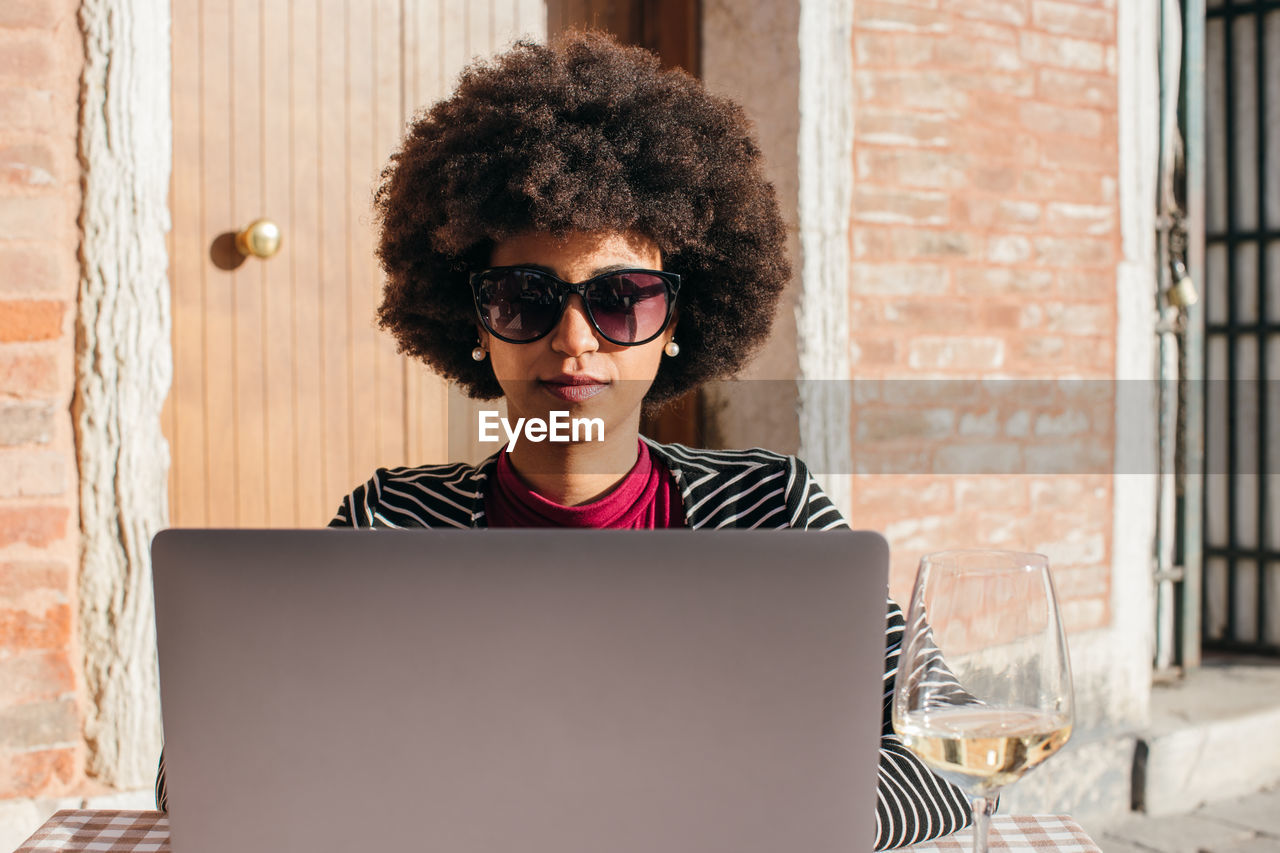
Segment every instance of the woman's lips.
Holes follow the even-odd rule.
[[[566,402],[581,402],[591,398],[601,393],[607,389],[608,383],[588,377],[576,377],[564,376],[541,381],[542,386],[553,396]]]

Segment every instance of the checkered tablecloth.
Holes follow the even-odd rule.
[[[166,853],[170,852],[168,819],[163,813],[152,811],[94,811],[58,811],[14,853]],[[1048,850],[1063,853],[1102,853],[1077,824],[1068,818],[1056,816],[996,816],[991,821],[990,851],[1009,853],[1043,853]],[[915,853],[964,853],[971,849],[971,834],[967,831],[950,837],[907,848]]]

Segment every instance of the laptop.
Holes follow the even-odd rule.
[[[875,533],[786,531],[346,530],[271,531],[167,530],[155,537],[152,551],[170,818],[174,853],[281,853],[285,851],[428,850],[446,853],[848,853],[873,848],[888,549]]]

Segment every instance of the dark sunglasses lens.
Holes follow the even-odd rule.
[[[515,341],[531,341],[544,335],[555,325],[560,313],[560,298],[553,288],[551,281],[541,274],[531,271],[510,270],[488,273],[479,280],[478,301],[482,317],[490,330],[499,336]]]
[[[641,273],[621,273],[596,280],[587,293],[588,306],[599,330],[607,338],[616,343],[633,343],[651,338],[660,332],[668,316],[668,296],[665,280],[657,275]]]

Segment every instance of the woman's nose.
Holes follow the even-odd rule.
[[[582,353],[599,350],[599,342],[587,316],[585,304],[580,296],[574,294],[569,297],[568,303],[553,334],[551,345],[553,349],[574,358]]]

